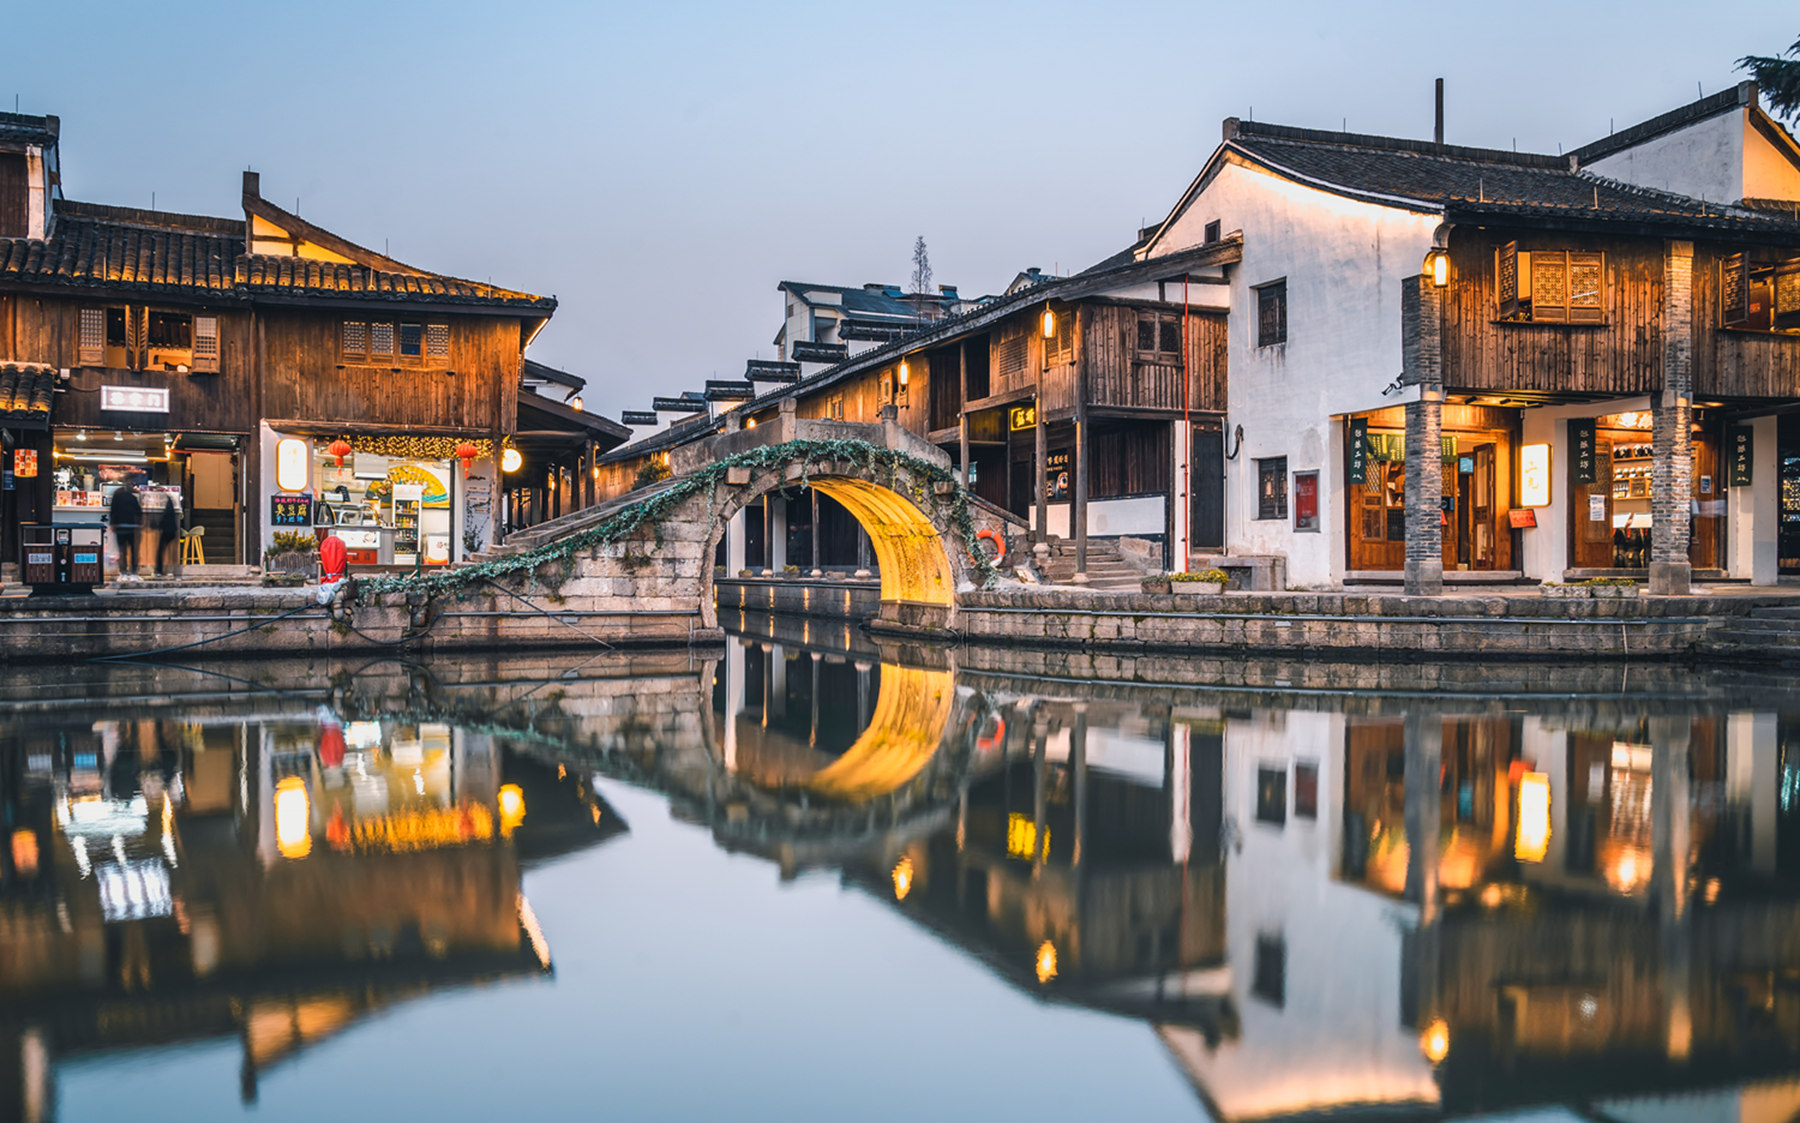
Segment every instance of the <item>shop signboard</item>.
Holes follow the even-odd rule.
[[[100,408],[104,412],[169,413],[170,393],[167,388],[151,387],[103,386],[99,387],[101,393]]]
[[[1295,531],[1319,531],[1319,473],[1315,471],[1297,472],[1294,477],[1294,507]]]
[[[1045,495],[1047,500],[1052,502],[1065,501],[1069,498],[1070,484],[1069,466],[1070,457],[1068,452],[1047,453],[1046,463]]]
[[[1368,425],[1366,418],[1351,418],[1349,425],[1349,452],[1348,483],[1362,485],[1366,480],[1368,457],[1367,429]]]
[[[20,448],[14,450],[14,459],[13,470],[16,476],[21,479],[34,478],[38,475],[38,459],[37,450],[33,449]]]
[[[1753,429],[1749,426],[1731,426],[1728,432],[1729,487],[1740,487],[1751,486],[1753,482]]]
[[[270,525],[278,527],[309,527],[313,525],[311,505],[312,499],[310,495],[270,495]]]
[[[1011,408],[1009,412],[1009,427],[1011,431],[1019,431],[1034,428],[1036,424],[1036,409],[1035,405],[1020,406]]]
[[[1596,424],[1592,418],[1577,418],[1568,420],[1568,428],[1572,461],[1573,483],[1577,485],[1590,485],[1597,482],[1596,467]]]

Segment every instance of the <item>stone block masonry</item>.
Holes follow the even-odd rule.
[[[1414,388],[1418,398],[1406,404],[1405,489],[1405,590],[1411,596],[1439,595],[1443,588],[1441,504],[1442,498],[1441,446],[1443,392],[1439,290],[1423,274],[1405,280],[1402,295],[1403,385]]]
[[[1692,338],[1692,242],[1673,241],[1668,244],[1665,260],[1662,388],[1653,400],[1652,522],[1649,579],[1651,593],[1680,595],[1689,591],[1691,577],[1689,557],[1692,491],[1692,451],[1691,434],[1693,387]]]

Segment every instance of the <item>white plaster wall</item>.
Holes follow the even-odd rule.
[[[1208,220],[1244,233],[1243,258],[1232,279],[1228,351],[1229,385],[1227,452],[1234,427],[1243,425],[1245,436],[1240,454],[1226,465],[1226,542],[1232,554],[1285,554],[1291,587],[1324,587],[1341,583],[1345,566],[1341,426],[1333,416],[1385,407],[1399,400],[1381,393],[1402,372],[1400,306],[1402,279],[1420,273],[1441,216],[1351,200],[1293,183],[1257,169],[1228,163],[1172,225],[1157,253],[1166,253],[1200,244]],[[1282,520],[1256,520],[1256,459],[1286,455],[1289,472],[1320,471],[1322,532],[1293,531],[1291,480],[1289,517]],[[1288,343],[1258,348],[1255,286],[1287,278]]]
[[[50,186],[49,171],[42,146],[27,146],[26,151],[27,175],[27,237],[36,240],[43,240],[48,236],[47,229],[50,213]]]
[[[1210,1050],[1176,1031],[1163,1030],[1164,1042],[1228,1118],[1255,1118],[1349,1103],[1437,1103],[1438,1095],[1430,1065],[1420,1053],[1417,1032],[1400,1025],[1401,931],[1417,922],[1413,907],[1335,880],[1343,785],[1343,715],[1293,711],[1228,722],[1225,731],[1225,813],[1237,826],[1238,843],[1227,859],[1227,940],[1233,998],[1242,1018],[1242,1033]],[[1285,1002],[1279,1009],[1251,993],[1257,935],[1278,932],[1286,943]],[[1283,827],[1254,822],[1257,765],[1282,765],[1289,770],[1289,818]],[[1299,760],[1319,765],[1319,819],[1296,819],[1292,812],[1292,765]]]
[[[1747,114],[1743,126],[1743,198],[1800,200],[1800,171],[1788,156],[1769,141],[1750,121]]]
[[[1777,419],[1773,417],[1755,418],[1749,423],[1753,433],[1752,486],[1729,488],[1727,492],[1727,569],[1730,577],[1749,580],[1755,585],[1775,585],[1778,577],[1778,492]],[[1729,464],[1721,465],[1721,487],[1729,478]]]
[[[1745,112],[1736,109],[1656,137],[1583,166],[1582,171],[1642,186],[1719,202],[1735,202],[1745,197]]]

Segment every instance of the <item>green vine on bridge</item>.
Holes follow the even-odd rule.
[[[547,565],[570,562],[577,554],[624,539],[647,525],[655,527],[681,504],[701,494],[711,494],[733,469],[748,469],[753,473],[780,471],[797,462],[803,469],[798,484],[806,485],[814,473],[838,475],[841,470],[825,471],[828,465],[850,464],[859,474],[885,470],[888,486],[925,509],[935,502],[947,505],[947,523],[964,542],[978,586],[990,584],[999,574],[978,543],[968,495],[952,471],[912,454],[852,439],[802,439],[740,451],[677,479],[673,484],[619,510],[601,522],[525,552],[426,573],[358,579],[354,586],[354,603],[367,605],[390,593],[419,593],[429,598],[462,595],[490,581],[537,579],[554,589],[566,575],[566,570],[551,581],[539,573]],[[902,471],[911,475],[911,486],[901,483]],[[935,494],[944,483],[950,486],[944,495]]]

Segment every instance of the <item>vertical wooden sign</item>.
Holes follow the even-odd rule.
[[[1751,486],[1753,482],[1753,429],[1749,426],[1730,426],[1728,431],[1729,487]]]
[[[1349,423],[1348,440],[1348,482],[1352,484],[1363,484],[1366,480],[1368,456],[1367,423],[1366,418],[1352,418]]]
[[[1571,460],[1574,485],[1590,485],[1597,482],[1596,425],[1592,418],[1577,418],[1568,420],[1568,431],[1571,450]]]

